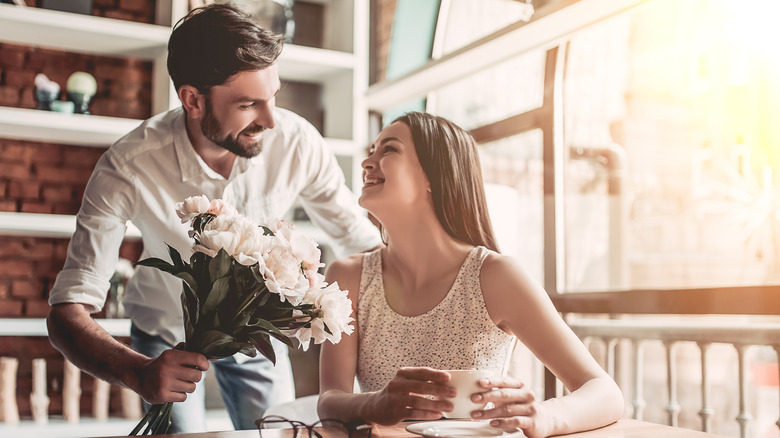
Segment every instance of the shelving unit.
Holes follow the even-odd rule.
[[[359,181],[359,168],[355,159],[360,146],[366,143],[367,118],[362,98],[368,81],[368,4],[363,0],[309,0],[325,5],[324,49],[287,44],[279,60],[280,77],[284,80],[317,83],[323,86],[323,105],[325,110],[324,133],[327,142],[347,166],[348,180]],[[51,49],[85,54],[140,58],[153,61],[153,89],[152,112],[156,114],[179,104],[165,66],[166,47],[171,27],[187,10],[187,0],[157,1],[158,24],[148,24],[27,7],[0,4],[0,42],[38,46]],[[0,137],[92,147],[107,147],[143,121],[139,120],[99,116],[69,115],[29,109],[0,107]],[[27,235],[43,237],[69,237],[75,228],[75,218],[70,216],[15,213],[0,213],[0,235]]]

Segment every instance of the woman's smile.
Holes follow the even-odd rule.
[[[365,178],[364,181],[364,185],[367,186],[371,186],[383,183],[385,180],[382,178],[370,177],[372,178]]]

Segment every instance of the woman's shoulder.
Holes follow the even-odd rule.
[[[362,253],[339,259],[327,264],[325,275],[327,283],[338,282],[341,288],[349,291],[351,295],[358,292],[359,288],[363,262],[365,254]]]
[[[540,283],[534,279],[517,258],[490,251],[487,256],[482,266],[480,274],[480,280],[483,293],[489,293],[493,292],[501,294],[512,293],[512,294],[523,293],[531,293],[542,288]]]
[[[326,274],[335,275],[346,275],[360,273],[365,255],[364,253],[361,253],[338,259],[328,264],[326,268]]]

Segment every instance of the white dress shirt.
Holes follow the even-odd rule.
[[[76,231],[70,241],[66,262],[50,293],[49,303],[84,303],[95,313],[103,307],[128,220],[140,229],[144,248],[141,258],[154,257],[170,260],[165,243],[177,249],[185,260],[189,259],[193,242],[188,236],[189,224],[182,224],[175,211],[175,204],[190,196],[205,194],[210,199],[222,198],[240,212],[258,221],[264,218],[282,217],[298,198],[314,223],[327,234],[336,245],[335,252],[340,255],[364,251],[380,244],[379,234],[357,205],[353,195],[344,183],[344,178],[334,156],[314,127],[293,112],[277,108],[274,112],[276,127],[263,133],[263,152],[254,158],[237,158],[230,176],[226,179],[208,167],[194,150],[186,132],[184,111],[178,108],[149,119],[109,148],[99,161],[88,183],[77,219]],[[161,336],[173,345],[185,339],[180,299],[181,279],[149,267],[138,267],[125,290],[124,303],[127,316],[145,333]]]

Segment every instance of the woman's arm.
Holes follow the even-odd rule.
[[[516,260],[502,255],[491,255],[485,262],[481,274],[481,285],[488,311],[496,324],[504,330],[518,337],[571,392],[567,396],[536,402],[535,395],[520,381],[509,378],[498,381],[483,382],[484,388],[500,388],[482,393],[483,401],[493,402],[497,407],[480,413],[474,418],[498,418],[492,424],[508,430],[522,429],[529,438],[537,438],[597,428],[612,423],[622,416],[624,405],[622,394],[616,384],[597,363],[579,339],[563,321],[543,288],[527,274]]]
[[[453,390],[444,384],[449,380],[449,375],[441,371],[425,368],[404,368],[398,371],[395,377],[381,391],[355,394],[353,388],[357,367],[359,334],[356,320],[355,330],[351,335],[342,337],[342,341],[335,345],[327,342],[322,344],[320,359],[320,394],[318,404],[318,414],[320,418],[335,418],[347,422],[358,420],[386,425],[395,424],[407,418],[424,419],[441,419],[442,412],[452,410],[451,402],[427,399],[424,395],[445,396],[454,396]],[[353,316],[357,316],[360,275],[362,268],[362,254],[337,261],[329,266],[326,273],[326,282],[337,281],[342,289],[347,289],[353,306]]]

